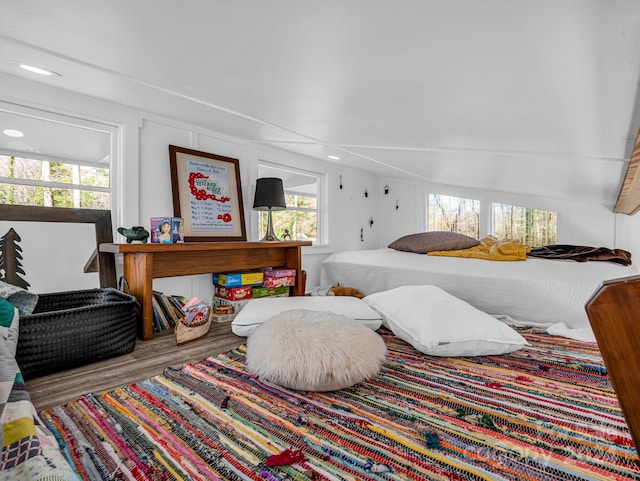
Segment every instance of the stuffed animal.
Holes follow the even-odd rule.
[[[339,283],[335,286],[331,286],[328,290],[326,294],[328,296],[351,296],[356,297],[361,299],[366,297],[358,291],[358,289],[342,286]]]

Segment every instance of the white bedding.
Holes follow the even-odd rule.
[[[529,258],[525,261],[491,261],[478,259],[432,256],[384,249],[351,251],[332,254],[323,262],[321,270],[321,287],[339,284],[359,289],[365,295],[387,290],[404,285],[417,285],[428,284],[437,286],[483,311],[493,315],[509,316],[515,323],[546,328],[559,323],[564,323],[568,329],[590,328],[584,305],[603,280],[620,278],[638,274],[636,266],[624,266],[608,262],[593,261],[585,262]]]

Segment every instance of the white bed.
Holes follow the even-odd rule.
[[[638,274],[638,267],[598,261],[580,262],[564,260],[529,258],[525,261],[492,261],[469,258],[431,256],[383,248],[372,250],[350,251],[332,254],[323,262],[321,270],[321,287],[339,284],[356,288],[366,295],[405,285],[417,285],[428,284],[437,286],[483,311],[496,316],[509,316],[515,323],[545,327],[563,328],[563,324],[570,330],[584,329],[591,330],[584,305],[598,287],[602,281]]]

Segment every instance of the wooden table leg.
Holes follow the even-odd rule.
[[[291,268],[297,269],[296,276],[296,283],[292,290],[292,295],[297,296],[305,296],[305,286],[302,280],[302,272],[301,268],[302,258],[302,249],[298,247],[293,247],[291,248],[287,248],[286,253],[286,267]]]
[[[144,340],[149,340],[153,338],[153,320],[152,293],[153,254],[149,253],[125,253],[123,257],[123,267],[124,275],[128,282],[132,295],[137,298],[141,306],[141,316],[138,327],[138,336]]]

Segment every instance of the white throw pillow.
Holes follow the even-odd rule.
[[[294,309],[282,312],[268,319],[254,330],[247,340],[246,360],[249,371],[272,383],[292,389],[308,391],[332,391],[348,387],[376,375],[384,363],[387,352],[386,346],[381,336],[361,323],[345,316],[327,312]]]
[[[291,297],[268,297],[251,299],[236,316],[231,323],[232,332],[239,336],[247,337],[262,323],[268,319],[284,311],[295,309],[300,309],[320,311],[327,311],[342,315],[358,321],[373,330],[378,329],[382,323],[382,317],[362,300],[358,298],[346,296],[295,296]]]
[[[519,349],[528,344],[522,336],[510,327],[484,312],[432,285],[405,286],[369,295],[362,300],[383,316],[383,324],[404,340],[420,351],[435,356],[473,356],[505,354]]]

